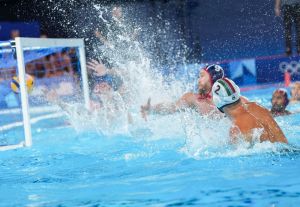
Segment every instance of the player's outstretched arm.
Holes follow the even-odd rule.
[[[185,109],[185,108],[189,106],[189,103],[188,94],[186,94],[179,99],[179,100],[174,103],[160,103],[155,105],[151,105],[151,98],[148,99],[147,104],[141,106],[141,112],[142,116],[146,121],[148,113],[149,114],[155,114],[166,115],[175,113]]]

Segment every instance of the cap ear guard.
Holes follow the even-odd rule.
[[[223,108],[223,106],[219,107],[218,105],[220,104],[217,104],[221,102],[221,101],[219,97],[214,95],[213,97],[213,101],[215,104],[218,110],[222,113],[224,113]]]
[[[226,104],[219,108],[217,109],[221,112],[224,113],[224,112],[223,108],[227,106],[235,103],[241,100],[240,99],[239,97],[237,100],[229,104]]]
[[[289,102],[289,99],[286,99],[286,101],[285,105],[288,106]]]

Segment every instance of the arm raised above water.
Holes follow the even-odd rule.
[[[191,93],[186,93],[177,101],[173,103],[160,103],[155,105],[151,105],[151,100],[149,97],[147,104],[141,106],[141,111],[143,118],[147,119],[146,118],[147,114],[151,113],[155,114],[159,114],[163,115],[172,114],[184,109],[187,108],[191,107],[193,103],[193,94]]]

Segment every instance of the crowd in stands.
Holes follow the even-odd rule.
[[[74,75],[75,71],[77,71],[78,65],[79,63],[77,57],[76,51],[75,47],[70,49],[62,50],[61,52],[57,52],[46,56],[36,60],[34,60],[26,64],[26,72],[38,78],[51,77],[64,75],[65,74]]]
[[[64,75],[65,74],[74,75],[79,69],[79,65],[78,56],[76,48],[65,48],[60,51],[55,52],[34,60],[26,63],[25,67],[26,69],[26,73],[32,75],[37,78],[46,78]],[[5,80],[10,79],[16,75],[16,66],[8,68],[1,68],[0,73],[0,77]],[[13,30],[11,33],[11,38],[13,39],[20,36],[20,32],[17,30]],[[41,35],[41,38],[47,38],[47,35]],[[12,55],[11,53],[7,55]]]
[[[26,67],[26,73],[32,75],[37,78],[46,78],[64,75],[65,74],[73,75],[78,71],[79,65],[77,64],[79,64],[75,48],[71,48],[71,49],[60,51],[62,52],[57,52],[38,59],[32,61],[27,63],[26,64],[25,69]],[[12,77],[16,75],[16,66],[9,68],[1,68],[0,73],[1,78],[5,80],[7,79],[11,79]]]

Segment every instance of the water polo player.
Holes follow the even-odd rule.
[[[147,104],[141,107],[141,112],[144,119],[148,113],[169,114],[174,113],[178,111],[183,110],[186,108],[190,108],[194,109],[201,114],[209,114],[212,112],[218,113],[212,101],[211,90],[213,84],[219,79],[224,77],[224,69],[219,65],[213,64],[206,67],[199,72],[198,87],[198,93],[194,93],[190,92],[184,94],[179,100],[174,103],[162,103],[155,105],[151,105],[150,101],[149,99]],[[248,100],[242,97],[242,100],[246,102]]]
[[[285,89],[281,88],[277,89],[273,92],[272,97],[271,104],[272,102],[272,107],[270,111],[273,116],[277,116],[290,115],[291,113],[290,111],[286,110],[287,105],[289,104],[289,100],[287,91]]]
[[[240,138],[251,143],[257,140],[261,142],[265,141],[276,142],[280,142],[287,143],[287,139],[278,125],[268,110],[254,102],[241,103],[240,94],[240,90],[238,86],[231,80],[226,78],[222,78],[214,83],[212,90],[213,94],[213,101],[216,106],[220,111],[225,113],[229,117],[233,124],[230,130],[231,142],[234,143],[238,142]]]

